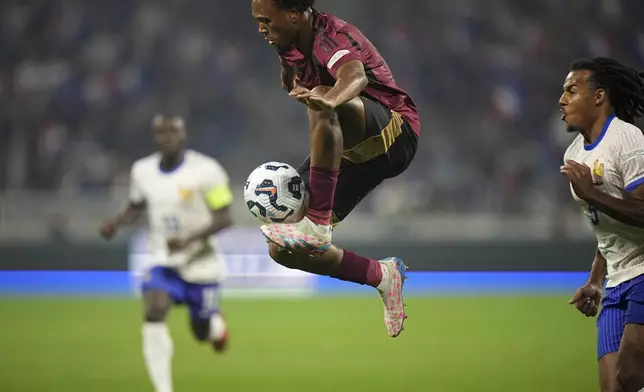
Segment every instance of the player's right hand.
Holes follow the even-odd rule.
[[[103,223],[100,228],[99,230],[100,234],[104,239],[109,240],[114,237],[115,233],[116,235],[117,228],[116,224],[112,221],[108,221],[104,223]]]
[[[569,304],[574,304],[577,309],[583,314],[588,317],[593,317],[597,315],[599,306],[602,296],[602,287],[592,283],[588,283],[579,288],[572,298],[570,299]]]

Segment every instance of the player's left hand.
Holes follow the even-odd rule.
[[[569,301],[569,304],[574,305],[583,314],[587,317],[593,317],[597,315],[603,292],[601,286],[592,283],[588,283],[581,287],[580,287]]]
[[[323,111],[332,110],[336,107],[335,103],[321,95],[301,86],[296,86],[289,94],[290,96],[307,105],[311,110],[318,111]]]
[[[593,179],[590,167],[572,160],[567,160],[565,165],[561,166],[560,171],[567,176],[577,196],[582,199],[587,199],[590,194],[596,190],[593,183]]]
[[[167,244],[168,248],[171,253],[185,249],[188,245],[189,243],[186,239],[178,238],[172,238],[167,240]]]

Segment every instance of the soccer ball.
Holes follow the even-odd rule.
[[[245,184],[244,197],[247,207],[251,213],[263,223],[280,223],[299,212],[303,203],[306,190],[302,180],[296,169],[286,163],[278,162],[269,162],[259,166],[251,172]]]

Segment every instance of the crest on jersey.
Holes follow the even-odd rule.
[[[604,163],[600,162],[599,159],[596,159],[593,165],[592,171],[593,183],[595,185],[601,185],[604,183],[603,179],[604,175],[605,167]]]
[[[194,193],[194,191],[190,189],[182,188],[180,186],[179,191],[179,193],[181,200],[185,202],[189,201],[193,197]]]

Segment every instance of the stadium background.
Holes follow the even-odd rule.
[[[367,289],[280,268],[268,259],[255,223],[239,201],[246,174],[263,161],[280,160],[296,165],[306,156],[308,137],[305,111],[279,88],[277,57],[258,34],[247,1],[115,0],[105,1],[48,0],[0,2],[0,282],[2,325],[0,337],[0,391],[150,391],[139,352],[140,306],[136,300],[137,266],[145,262],[144,229],[135,229],[109,244],[98,241],[97,226],[125,203],[129,164],[152,149],[149,119],[161,109],[186,116],[191,146],[216,157],[228,170],[234,186],[236,228],[219,237],[231,272],[224,304],[233,337],[230,353],[218,358],[189,340],[183,310],[171,316],[177,351],[175,356],[177,392],[230,388],[241,390],[373,390],[448,391],[483,390],[562,391],[595,390],[594,321],[586,320],[565,303],[585,277],[594,251],[594,241],[557,168],[570,138],[559,121],[557,101],[568,64],[579,56],[609,55],[644,69],[644,3],[636,0],[598,0],[519,2],[508,0],[430,2],[369,0],[318,0],[318,6],[360,27],[387,59],[399,83],[412,94],[421,112],[423,129],[415,162],[403,176],[385,183],[370,195],[336,232],[337,243],[374,257],[403,256],[411,268],[408,329],[396,341],[386,338],[377,297]]]

